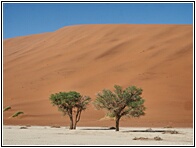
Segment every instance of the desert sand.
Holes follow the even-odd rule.
[[[11,110],[7,111],[3,113],[3,125],[43,125],[47,126],[56,125],[68,126],[69,122],[68,118],[63,116],[56,107],[52,106],[49,100],[50,95],[57,92],[74,90],[79,92],[84,95],[89,95],[94,101],[96,93],[105,88],[110,89],[116,84],[126,87],[131,85],[135,85],[143,89],[142,97],[145,99],[146,115],[138,119],[121,118],[120,127],[162,127],[166,126],[179,127],[193,127],[193,25],[109,25],[89,25],[67,26],[53,32],[13,38],[7,39],[3,41],[3,107],[11,106]],[[77,126],[114,126],[114,120],[103,119],[105,112],[97,110],[90,104],[86,111],[82,113],[81,119]],[[25,113],[17,118],[8,118],[17,111],[22,111]],[[10,131],[6,129],[5,133]],[[28,130],[23,132],[30,132]]]
[[[79,127],[75,130],[69,130],[68,127],[52,128],[48,126],[37,126],[27,127],[27,129],[20,129],[20,126],[4,126],[3,133],[3,145],[7,146],[10,145],[36,145],[68,145],[98,145],[110,145],[120,146],[127,145],[136,146],[140,145],[151,146],[157,145],[174,146],[172,145],[179,146],[189,146],[193,145],[193,132],[192,128],[177,128],[171,129],[155,128],[151,129],[154,131],[158,131],[162,130],[167,131],[176,131],[179,133],[174,134],[163,132],[131,132],[136,131],[146,130],[146,128],[129,128],[125,127],[121,128],[119,132],[113,131],[115,130],[110,130],[106,127]],[[138,140],[133,140],[136,138],[141,138]],[[157,140],[153,139],[158,136]]]

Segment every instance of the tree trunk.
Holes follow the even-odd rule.
[[[73,127],[73,129],[76,129],[77,121],[76,119],[75,119]]]
[[[76,125],[77,123],[75,121],[73,128],[74,129],[76,129]]]
[[[77,110],[77,111],[74,124],[73,129],[76,129],[76,126],[80,119],[81,114],[81,110]]]
[[[73,123],[73,119],[71,115],[70,120],[70,130],[74,129]]]
[[[116,117],[116,131],[119,131],[119,125],[120,117]]]
[[[72,109],[71,107],[68,111],[68,113],[70,120],[70,130],[72,130],[74,125],[73,122],[73,120]]]

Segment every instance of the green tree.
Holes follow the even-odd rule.
[[[145,114],[144,112],[145,108],[143,104],[144,104],[144,100],[141,96],[142,92],[142,89],[135,86],[127,87],[127,88],[123,90],[121,86],[115,85],[114,88],[115,88],[113,93],[112,91],[105,89],[101,91],[103,92],[98,93],[95,101],[94,102],[95,107],[98,109],[105,109],[109,112],[105,115],[107,116],[115,118],[116,122],[116,131],[119,131],[119,122],[121,118],[121,117],[125,116],[132,117],[137,117],[141,116]]]
[[[71,92],[61,92],[53,94],[50,97],[51,103],[55,106],[57,106],[60,111],[63,112],[64,115],[68,115],[70,119],[70,129],[76,129],[76,126],[80,119],[82,111],[85,110],[91,99],[90,97],[86,96],[84,96],[80,95],[80,93],[73,91],[69,91]]]

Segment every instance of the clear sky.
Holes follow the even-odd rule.
[[[138,2],[140,3],[3,3],[3,37],[4,39],[13,37],[54,31],[66,26],[82,24],[193,24],[193,3],[148,3],[144,3]]]

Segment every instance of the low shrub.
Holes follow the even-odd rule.
[[[24,127],[20,127],[20,129],[27,129],[27,127],[23,126]]]
[[[25,114],[23,112],[19,111],[15,113],[11,116],[14,117],[16,117],[20,115],[21,114]]]
[[[12,108],[10,106],[6,106],[8,107],[4,108],[3,112],[8,110]]]

